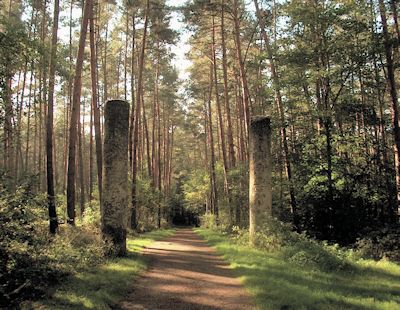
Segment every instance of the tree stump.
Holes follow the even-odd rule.
[[[101,214],[101,228],[103,236],[108,242],[111,242],[111,255],[122,256],[126,255],[126,233],[128,214],[129,199],[128,178],[128,142],[129,120],[129,106],[126,101],[118,100],[110,100],[106,102],[104,114],[105,119],[104,130],[103,192]]]
[[[270,121],[269,117],[261,116],[256,116],[251,119],[249,131],[249,217],[249,227],[250,241],[253,245],[255,241],[255,234],[271,215],[272,209],[272,195],[271,172],[272,161],[271,158],[271,134]]]

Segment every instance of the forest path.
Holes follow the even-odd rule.
[[[144,255],[150,259],[150,269],[134,283],[133,290],[126,300],[120,303],[119,308],[128,310],[135,309],[183,309],[187,310],[194,309],[242,309],[256,309],[251,298],[238,279],[234,277],[233,273],[228,264],[217,255],[216,251],[207,245],[205,241],[190,229],[178,229],[175,235],[161,241],[154,242],[143,251]]]

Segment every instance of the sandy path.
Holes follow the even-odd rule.
[[[147,309],[151,310],[164,309],[256,309],[251,299],[242,286],[240,282],[233,274],[229,267],[199,236],[189,229],[179,229],[175,235],[162,241],[155,242],[145,249],[144,254],[151,259],[150,270],[135,282],[132,293],[118,306],[122,309]]]

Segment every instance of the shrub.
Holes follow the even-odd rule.
[[[0,186],[0,286],[0,307],[8,305],[12,306],[23,299],[40,297],[45,294],[49,285],[76,271],[102,262],[104,258],[105,246],[100,234],[98,226],[87,224],[92,222],[91,218],[97,218],[96,211],[86,219],[82,220],[86,226],[71,227],[61,224],[56,236],[50,235],[48,231],[47,210],[47,200],[44,194],[35,194],[29,181],[12,192]]]
[[[397,224],[392,226],[388,226],[378,230],[368,232],[365,237],[358,239],[356,243],[356,249],[359,254],[365,258],[380,259],[386,258],[395,261],[400,261],[400,228]]]
[[[214,215],[210,213],[206,213],[200,217],[201,226],[213,230],[218,230],[218,228],[219,228],[217,224],[215,215]]]
[[[256,233],[254,246],[258,249],[279,255],[284,259],[296,265],[312,269],[328,271],[342,270],[351,266],[348,260],[348,254],[337,245],[332,245],[308,238],[305,234],[299,234],[292,231],[290,226],[275,219],[270,218],[260,231]],[[237,227],[233,227],[231,235],[232,239],[238,244],[245,245],[249,245],[249,237],[248,230]]]

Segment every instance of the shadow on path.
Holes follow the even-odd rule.
[[[132,293],[119,305],[119,309],[183,309],[187,310],[192,309],[257,309],[238,279],[234,277],[230,268],[201,238],[190,229],[179,229],[174,236],[162,241],[155,242],[144,250],[144,255],[150,259],[150,270],[135,282]]]

